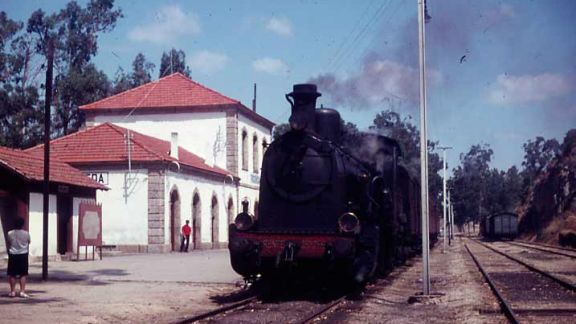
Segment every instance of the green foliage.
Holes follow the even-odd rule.
[[[540,136],[537,136],[534,140],[530,140],[523,145],[524,153],[525,151],[524,160],[522,163],[523,169],[522,173],[524,194],[527,194],[528,187],[532,186],[536,177],[545,171],[553,159],[557,157],[561,150],[560,145],[556,139],[549,139],[547,140]]]
[[[374,117],[373,125],[368,128],[382,135],[396,139],[400,144],[403,150],[405,163],[411,169],[413,174],[420,175],[420,132],[412,122],[411,116],[403,117],[398,113],[391,110],[387,110],[381,112]],[[437,142],[428,141],[427,145],[428,149],[428,169],[429,197],[433,200],[438,200],[442,191],[442,179],[438,172],[442,170],[443,166],[442,160],[436,151]]]
[[[497,186],[499,174],[498,171],[494,170],[495,174],[490,171],[489,164],[493,155],[493,151],[487,143],[482,145],[473,145],[470,149],[468,153],[460,155],[460,165],[453,170],[453,176],[448,183],[451,190],[451,199],[454,206],[455,223],[461,224],[470,219],[475,222],[479,222],[482,216],[486,215],[488,200],[493,199],[488,197],[488,185]],[[495,180],[493,184],[489,179]]]
[[[54,99],[53,104],[55,113],[53,117],[53,122],[54,134],[57,136],[65,135],[75,131],[80,128],[84,121],[84,117],[80,112],[78,108],[79,105],[87,104],[106,97],[109,92],[110,84],[106,75],[101,71],[97,70],[93,63],[89,63],[82,70],[74,69],[70,69],[67,74],[59,74],[54,81]]]
[[[49,45],[52,41],[55,50],[54,57],[55,68],[53,105],[55,112],[54,119],[56,131],[54,135],[68,134],[75,131],[81,126],[83,119],[79,111],[79,106],[102,98],[108,95],[110,86],[106,76],[89,62],[97,52],[97,42],[99,33],[111,31],[115,26],[117,20],[123,16],[120,9],[114,9],[114,0],[92,0],[83,8],[74,1],[69,2],[65,8],[54,14],[47,15],[40,9],[34,12],[28,21],[27,30],[29,34],[34,35],[37,52],[47,58]]]
[[[170,74],[179,72],[187,76],[187,77],[191,77],[191,72],[189,68],[186,64],[186,56],[183,50],[177,50],[173,48],[167,53],[163,52],[160,65],[159,76],[161,78]]]
[[[136,87],[142,85],[151,81],[151,74],[155,66],[153,63],[147,61],[145,57],[142,53],[138,53],[134,60],[132,64],[133,68],[132,77],[132,83],[133,87]]]
[[[26,41],[26,37],[22,35],[23,24],[9,19],[5,12],[0,12],[0,130],[0,145],[11,147],[28,147],[37,143],[43,132],[43,116],[37,87],[29,84],[28,79],[30,61],[33,50]]]
[[[151,74],[155,67],[154,64],[146,60],[145,56],[141,53],[138,53],[135,58],[132,64],[133,69],[131,73],[125,73],[123,69],[120,67],[116,73],[112,88],[112,93],[115,94],[134,88],[147,83],[151,82]]]

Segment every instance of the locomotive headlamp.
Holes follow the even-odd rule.
[[[255,223],[254,218],[253,216],[248,213],[246,213],[242,212],[237,215],[234,221],[235,227],[236,225],[237,230],[241,231],[245,231],[248,230],[253,227],[254,223]]]
[[[358,218],[355,214],[351,212],[348,212],[341,215],[338,220],[338,224],[341,232],[346,233],[354,233],[356,234],[360,232],[360,223]]]

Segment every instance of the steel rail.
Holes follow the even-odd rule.
[[[531,242],[523,240],[516,240],[516,242],[518,242],[527,244],[538,245],[553,248],[557,249],[562,250],[568,251],[576,253],[576,249],[572,248],[568,248],[559,246],[557,246],[550,244],[541,243]]]
[[[225,306],[216,309],[197,315],[174,322],[172,324],[185,324],[192,323],[198,321],[221,314],[230,310],[236,309],[251,303],[255,301],[258,297],[254,296],[247,299]]]
[[[478,240],[472,239],[479,244],[483,246],[520,264],[532,271],[542,275],[556,282],[565,288],[572,291],[576,291],[576,285],[562,279],[548,272],[538,268],[525,262],[506,253],[492,247]]]
[[[569,254],[561,252],[556,251],[552,251],[548,249],[537,246],[539,245],[534,245],[527,243],[521,242],[523,243],[508,241],[510,242],[502,242],[509,244],[517,246],[524,247],[550,253],[564,256],[576,259],[576,255],[572,254]]]
[[[496,297],[504,314],[510,323],[516,324],[520,323],[515,313],[512,309],[510,305],[505,299],[498,289],[497,289],[495,284],[490,275],[486,272],[484,268],[473,253],[472,253],[467,244],[465,244],[465,247],[480,271]]]
[[[304,320],[298,322],[299,324],[303,324],[310,323],[315,319],[321,315],[325,313],[345,300],[346,296],[343,296],[327,305],[319,310],[314,312],[306,317]]]

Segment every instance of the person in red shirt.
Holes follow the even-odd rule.
[[[188,252],[190,235],[191,233],[191,228],[189,225],[189,220],[186,220],[186,224],[182,226],[181,233],[181,241],[180,252]]]

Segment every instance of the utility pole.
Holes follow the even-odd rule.
[[[422,259],[423,271],[422,275],[423,287],[423,295],[430,295],[429,255],[429,227],[428,170],[427,133],[426,89],[425,47],[425,7],[424,0],[418,0],[418,6],[419,55],[420,97],[420,152],[421,196],[421,223],[422,245]]]
[[[52,89],[53,66],[54,48],[54,44],[52,39],[50,36],[47,43],[47,65],[45,87],[44,131],[44,170],[43,193],[43,226],[42,249],[42,280],[48,280],[48,228],[49,224],[48,220],[49,212],[49,189],[50,145],[50,131],[51,111]]]
[[[451,200],[450,193],[448,190],[447,194],[448,204],[447,203],[448,211],[448,220],[449,224],[448,231],[448,242],[450,246],[453,238],[453,206]]]
[[[437,147],[443,151],[443,225],[442,230],[443,228],[443,252],[444,254],[446,250],[447,240],[447,232],[446,234],[447,226],[447,200],[446,179],[447,179],[446,172],[447,167],[446,154],[446,150],[451,149],[452,149],[452,147],[444,146]]]
[[[451,232],[450,230],[451,235],[451,239],[454,239],[453,233],[454,229],[454,212],[453,205],[454,204],[450,203],[450,208],[451,224]]]

